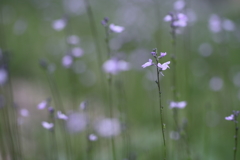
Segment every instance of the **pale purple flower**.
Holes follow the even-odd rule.
[[[174,101],[170,102],[170,103],[169,107],[172,108],[177,108],[181,109],[186,107],[187,103],[186,101],[175,102]]]
[[[20,112],[21,116],[26,117],[30,116],[29,115],[29,111],[26,109],[21,109]]]
[[[67,120],[69,118],[67,116],[60,111],[58,111],[57,114],[57,118],[60,119]]]
[[[70,133],[78,133],[84,131],[86,128],[88,123],[88,119],[86,115],[82,113],[75,113],[77,112],[73,113],[68,116],[67,123],[67,128]]]
[[[78,47],[73,47],[75,48],[72,48],[71,52],[72,56],[76,57],[80,57],[83,56],[84,52],[82,48]]]
[[[167,14],[164,18],[164,22],[165,21],[167,22],[172,21],[172,16],[168,14],[168,16]]]
[[[221,25],[221,20],[219,16],[215,14],[212,14],[209,19],[209,27],[210,31],[214,32],[212,33],[217,33],[221,31],[222,30]]]
[[[121,26],[113,25],[115,24],[110,24],[109,26],[110,30],[116,33],[121,33],[125,28]]]
[[[59,19],[52,22],[52,28],[56,30],[56,31],[60,31],[64,29],[67,23],[65,19]]]
[[[76,35],[72,35],[68,37],[67,40],[68,43],[73,45],[77,45],[80,41],[80,38]]]
[[[159,58],[161,58],[167,55],[167,53],[165,52],[161,52]]]
[[[222,23],[222,26],[224,30],[229,31],[234,31],[236,27],[235,26],[234,22],[228,19],[224,19]]]
[[[120,123],[118,119],[114,119],[106,118],[104,119],[103,119],[97,122],[97,123],[95,127],[96,132],[101,136],[104,137],[110,137],[119,135],[121,131],[121,127]]]
[[[164,63],[163,64],[159,63],[158,62],[158,67],[162,69],[160,70],[166,70],[166,69],[171,67],[167,66],[170,64],[170,61]]]
[[[232,121],[234,120],[234,115],[233,114],[229,115],[231,116],[225,117],[225,120]]]
[[[94,134],[90,134],[88,137],[89,140],[91,141],[95,141],[99,138]]]
[[[43,121],[42,124],[43,127],[47,129],[50,129],[54,127],[54,124],[52,123],[50,123]]]
[[[187,26],[188,18],[185,14],[181,13],[178,13],[177,16],[177,20],[174,21],[173,24],[175,27],[186,27]]]
[[[180,10],[184,9],[185,5],[185,2],[182,0],[176,0],[178,1],[174,2],[174,9],[179,11]]]
[[[73,60],[72,56],[68,55],[65,55],[62,59],[62,65],[67,68],[68,68],[72,65],[73,61]]]
[[[122,71],[126,71],[130,69],[130,65],[129,63],[122,60],[112,59],[108,60],[103,64],[103,69],[106,73],[117,74]]]
[[[149,59],[149,61],[142,65],[142,68],[145,68],[154,64],[152,61],[152,59]]]
[[[41,110],[47,107],[48,105],[48,101],[44,100],[46,101],[42,101],[42,102],[38,104],[37,108],[40,110]]]
[[[7,82],[8,78],[8,74],[6,70],[4,69],[0,69],[0,85],[3,85]]]

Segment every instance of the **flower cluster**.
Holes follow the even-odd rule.
[[[163,71],[167,69],[167,68],[171,68],[168,66],[170,63],[170,61],[166,62],[162,64],[158,62],[159,60],[160,59],[168,54],[165,52],[158,53],[160,54],[158,56],[158,54],[156,50],[157,49],[153,49],[153,51],[151,53],[154,58],[155,58],[157,63],[155,64],[152,59],[149,59],[149,61],[143,64],[142,67],[143,68],[144,68],[154,65],[159,68],[160,73],[163,75],[161,71]]]
[[[187,26],[188,18],[185,14],[181,13],[173,14],[175,13],[170,13],[164,17],[164,21],[169,22],[171,22],[171,27],[177,28],[181,28],[182,26],[182,28]]]

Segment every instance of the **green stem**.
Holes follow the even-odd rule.
[[[234,152],[234,156],[233,160],[236,160],[237,149],[238,139],[238,129],[239,129],[236,121],[235,123],[235,136],[234,137],[235,141]]]

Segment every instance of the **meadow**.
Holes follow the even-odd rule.
[[[0,160],[236,160],[240,159],[238,144],[238,117],[240,109],[240,2],[236,0],[195,1],[187,0],[103,0],[99,1],[95,0],[0,0],[0,7]]]

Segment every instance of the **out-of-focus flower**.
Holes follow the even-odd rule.
[[[174,9],[178,11],[182,10],[182,8],[183,10],[185,6],[185,2],[182,0],[176,0],[178,1],[174,2]]]
[[[115,24],[110,24],[109,26],[110,30],[116,33],[121,33],[125,28],[121,26],[113,25]]]
[[[174,101],[170,102],[170,103],[169,107],[172,108],[180,108],[181,109],[186,107],[187,103],[186,101],[175,102]]]
[[[43,127],[49,130],[50,129],[54,127],[54,124],[52,123],[50,123],[43,121],[42,124]]]
[[[142,67],[143,68],[145,68],[154,64],[152,61],[152,59],[149,59],[149,61],[143,64]]]
[[[119,121],[117,120],[119,119],[113,119],[108,118],[101,120],[96,124],[95,129],[98,134],[103,137],[110,137],[119,135],[121,132],[121,126]]]
[[[89,140],[91,141],[95,141],[99,138],[94,134],[90,134],[88,137]]]
[[[7,82],[8,78],[8,74],[6,70],[4,69],[0,69],[0,85],[3,85]]]
[[[177,14],[177,18],[178,19],[174,20],[173,25],[176,27],[186,27],[187,26],[188,18],[185,14],[181,13],[179,13]]]
[[[20,112],[21,116],[26,117],[30,116],[29,115],[29,111],[26,109],[21,109]]]
[[[222,26],[224,30],[229,31],[234,31],[235,29],[235,23],[232,21],[228,19],[224,19],[222,23]]]
[[[60,119],[67,120],[69,118],[67,116],[60,111],[58,111],[57,114],[57,118]]]
[[[65,55],[62,59],[62,65],[67,68],[68,68],[72,65],[73,61],[73,60],[72,56],[68,55]]]
[[[234,120],[234,115],[232,114],[229,116],[225,117],[225,120],[232,121]]]
[[[72,35],[68,37],[67,40],[68,43],[73,45],[77,45],[80,41],[79,37],[76,35]]]
[[[130,65],[129,63],[122,60],[112,59],[108,60],[103,64],[103,69],[106,73],[117,74],[122,71],[126,71],[130,69]]]
[[[79,47],[75,47],[73,48],[72,48],[71,52],[72,56],[77,57],[79,57],[83,56],[84,52],[83,49],[82,49]]]
[[[170,64],[170,61],[164,63],[163,64],[159,63],[158,62],[158,67],[162,69],[160,70],[166,70],[166,69],[171,67],[167,66]]]
[[[64,29],[67,23],[68,22],[64,19],[57,19],[58,20],[54,20],[52,23],[52,28],[56,30],[56,31],[60,31]]]
[[[172,16],[168,14],[168,16],[167,14],[164,18],[164,22],[165,21],[167,22],[172,21]]]
[[[84,101],[80,103],[80,108],[81,110],[85,110],[87,106],[87,101]]]
[[[213,33],[217,33],[221,31],[222,30],[221,25],[221,20],[219,16],[215,14],[212,14],[209,19],[209,30],[213,32]]]
[[[85,114],[81,113],[72,113],[74,114],[70,114],[68,117],[67,122],[67,128],[70,133],[78,133],[84,131],[86,128],[88,120],[87,122],[87,116]]]
[[[209,84],[210,88],[214,91],[219,91],[223,88],[224,82],[222,78],[218,77],[212,77],[210,80]]]
[[[42,102],[38,104],[37,108],[40,110],[41,110],[47,107],[48,106],[48,102],[49,101],[46,100],[42,101]]]

